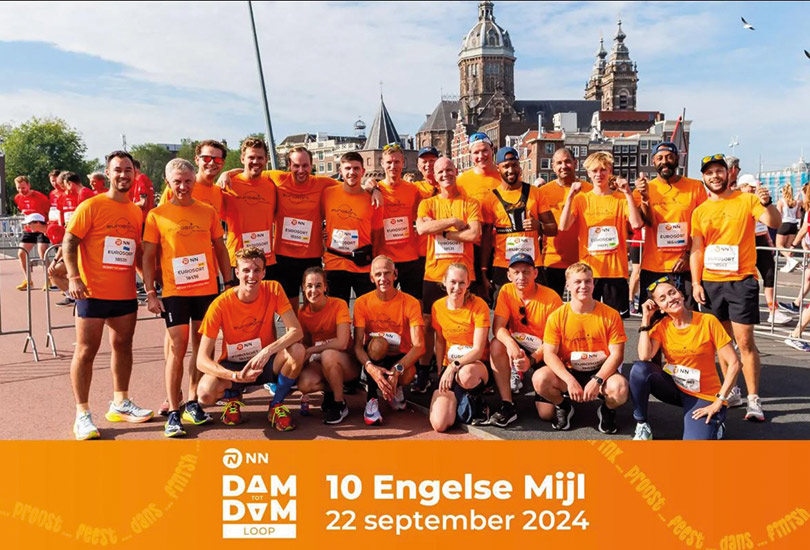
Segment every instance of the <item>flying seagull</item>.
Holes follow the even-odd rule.
[[[809,58],[810,58],[810,52],[808,50],[804,50],[805,55]]]
[[[752,31],[756,29],[750,24],[742,17],[741,16],[741,20],[745,29],[752,30]]]

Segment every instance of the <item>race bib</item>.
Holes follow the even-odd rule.
[[[256,247],[262,250],[266,254],[271,254],[270,233],[269,229],[264,231],[260,231],[244,233],[242,235],[242,239],[244,247],[251,246]]]
[[[472,346],[458,345],[453,345],[448,348],[447,354],[447,358],[450,362],[459,360],[473,349]]]
[[[387,341],[389,345],[394,347],[399,348],[401,341],[401,337],[399,334],[391,332],[374,332],[369,334],[370,337],[382,337]]]
[[[511,335],[513,339],[517,342],[519,346],[528,350],[532,353],[536,352],[542,347],[543,343],[542,339],[537,336],[525,333],[517,332],[513,332]]]
[[[588,251],[591,253],[608,253],[616,249],[619,245],[618,232],[617,228],[613,226],[596,226],[588,228]]]
[[[454,256],[463,255],[464,251],[463,243],[458,241],[447,239],[439,235],[435,235],[435,256]]]
[[[598,370],[607,358],[607,355],[602,351],[576,351],[571,352],[570,363],[573,370],[584,372],[589,372]]]
[[[174,258],[172,262],[175,284],[179,288],[198,285],[208,283],[210,279],[205,253],[189,256]]]
[[[670,375],[677,386],[683,390],[694,393],[700,393],[700,370],[679,365],[666,365],[663,370]]]
[[[125,270],[134,265],[136,246],[135,240],[124,238],[107,236],[104,240],[103,258],[102,262],[105,269],[110,269]]]
[[[657,232],[657,247],[663,249],[676,249],[681,250],[686,249],[688,232],[688,223],[682,222],[680,223],[662,223],[658,225]]]
[[[531,237],[521,236],[506,236],[505,259],[510,260],[514,254],[528,254],[534,261],[535,257],[535,239]]]
[[[74,214],[74,211],[67,211],[69,212],[64,212],[64,220],[66,226],[69,223],[72,218]]]
[[[241,363],[242,362],[247,362],[260,352],[262,348],[260,337],[254,339],[234,344],[227,344],[226,349],[227,357],[228,361]]]
[[[313,221],[294,218],[284,217],[282,225],[282,240],[289,244],[305,246],[309,244],[311,239]]]
[[[333,229],[332,234],[330,248],[343,253],[350,253],[358,248],[359,238],[358,230],[347,230]]]
[[[60,210],[56,207],[51,207],[49,210],[48,215],[48,219],[49,221],[58,222],[60,221]]]
[[[706,247],[704,255],[704,265],[706,269],[717,271],[723,271],[734,272],[738,271],[739,263],[739,247],[736,245],[710,245]]]
[[[407,217],[397,217],[393,218],[385,218],[383,223],[385,242],[390,243],[399,242],[407,240],[410,236],[410,225]]]
[[[768,233],[768,229],[767,225],[761,222],[757,221],[755,224],[755,235],[759,236]]]

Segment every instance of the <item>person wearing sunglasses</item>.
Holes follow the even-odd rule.
[[[543,366],[543,336],[547,319],[563,302],[556,292],[536,282],[538,271],[533,258],[529,254],[517,253],[510,258],[507,271],[508,283],[501,287],[496,303],[493,322],[493,338],[490,343],[490,354],[493,373],[502,405],[490,418],[490,423],[504,428],[518,419],[517,410],[512,400],[512,394],[520,391],[524,374],[531,368],[538,369]]]
[[[605,152],[598,152],[590,155],[583,164],[594,187],[590,192],[580,193],[582,185],[574,181],[560,216],[559,229],[568,230],[576,226],[578,232],[579,259],[589,265],[594,274],[594,299],[600,300],[619,312],[622,317],[629,316],[629,298],[627,241],[630,232],[643,226],[641,214],[634,200],[627,179],[615,178],[616,191],[611,191],[611,185],[614,161],[612,154]]]
[[[567,287],[571,295],[571,301],[554,311],[546,322],[543,339],[543,357],[546,365],[535,373],[532,380],[537,394],[536,403],[541,420],[552,420],[552,427],[557,430],[569,430],[574,412],[573,402],[582,403],[597,400],[603,400],[597,411],[599,431],[606,434],[616,433],[618,429],[615,419],[616,409],[626,402],[628,395],[628,380],[618,372],[623,362],[626,336],[619,312],[593,299],[594,282],[593,271],[586,263],[578,262],[566,268]]]
[[[670,274],[687,298],[687,305],[693,309],[697,307],[691,293],[691,276],[689,271],[690,225],[693,210],[707,199],[706,192],[701,181],[678,175],[679,151],[673,142],[661,142],[653,150],[652,162],[659,176],[649,182],[643,174],[637,179],[633,196],[647,227],[641,261],[639,303],[644,303],[647,299],[646,289],[653,281]]]
[[[692,244],[690,261],[693,295],[703,311],[715,315],[738,345],[742,361],[742,367],[748,393],[745,419],[762,422],[765,418],[758,395],[761,369],[760,356],[755,344],[753,329],[760,322],[759,301],[759,286],[756,275],[755,222],[760,221],[769,227],[778,228],[781,222],[781,216],[765,187],[759,187],[754,195],[730,189],[726,158],[721,153],[701,158],[701,170],[709,195],[708,200],[696,208],[692,214],[691,229]],[[736,386],[729,396],[729,405],[741,404],[741,393]],[[725,377],[730,366],[721,358],[720,365]]]
[[[722,438],[729,394],[741,370],[740,362],[733,348],[730,337],[715,316],[692,311],[687,305],[684,296],[673,279],[665,276],[647,286],[650,299],[642,304],[642,321],[639,329],[638,360],[633,365],[629,375],[636,425],[634,440],[651,440],[654,436],[648,420],[648,401],[651,394],[664,403],[683,407],[683,440],[713,440]],[[717,373],[715,355],[728,366],[722,384]],[[663,354],[665,366],[652,362],[660,350]]]
[[[222,171],[227,154],[227,148],[221,143],[215,140],[203,140],[196,145],[194,161],[197,168],[195,183],[192,190],[192,198],[213,207],[218,215],[221,216],[223,200],[221,188],[215,184],[217,178]],[[165,185],[158,205],[162,205],[172,200],[171,186]]]

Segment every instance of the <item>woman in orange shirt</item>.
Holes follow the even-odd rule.
[[[432,398],[430,409],[430,423],[437,432],[447,431],[457,420],[467,423],[477,424],[487,420],[488,412],[483,401],[483,392],[490,379],[488,336],[490,324],[489,307],[482,299],[469,293],[470,277],[467,266],[461,263],[451,263],[445,273],[443,282],[448,295],[432,305],[432,323],[436,333],[436,358],[441,358],[445,369],[440,373],[439,386]]]
[[[638,350],[639,360],[632,367],[629,384],[634,406],[634,417],[637,422],[634,440],[651,440],[653,436],[647,417],[647,407],[650,393],[665,403],[683,406],[684,439],[709,440],[722,438],[728,397],[741,369],[741,364],[732,346],[730,338],[720,322],[713,315],[694,312],[685,306],[684,297],[669,277],[663,277],[647,287],[648,294],[653,298],[643,304]],[[715,355],[728,364],[727,374],[721,386],[715,363]],[[664,368],[651,362],[660,349],[663,353],[665,364]]]
[[[302,282],[305,300],[303,307],[298,312],[298,319],[304,333],[303,342],[306,348],[306,364],[297,383],[303,395],[324,389],[324,398],[321,406],[325,424],[338,424],[348,416],[348,408],[343,395],[343,382],[359,379],[359,366],[355,358],[347,350],[351,349],[351,318],[347,303],[339,298],[327,296],[328,289],[324,269],[316,266],[305,270]]]

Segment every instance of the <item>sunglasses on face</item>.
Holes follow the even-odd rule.
[[[485,133],[477,132],[470,135],[468,139],[468,144],[472,144],[479,141],[482,141],[492,146],[492,142],[490,137]]]
[[[709,162],[716,161],[724,160],[725,158],[724,154],[714,154],[716,155],[707,156],[702,158],[701,161],[702,164],[705,164]]]
[[[224,164],[224,159],[221,157],[216,157],[208,155],[202,155],[198,157],[200,159],[206,164],[213,162],[217,165],[220,165]]]

